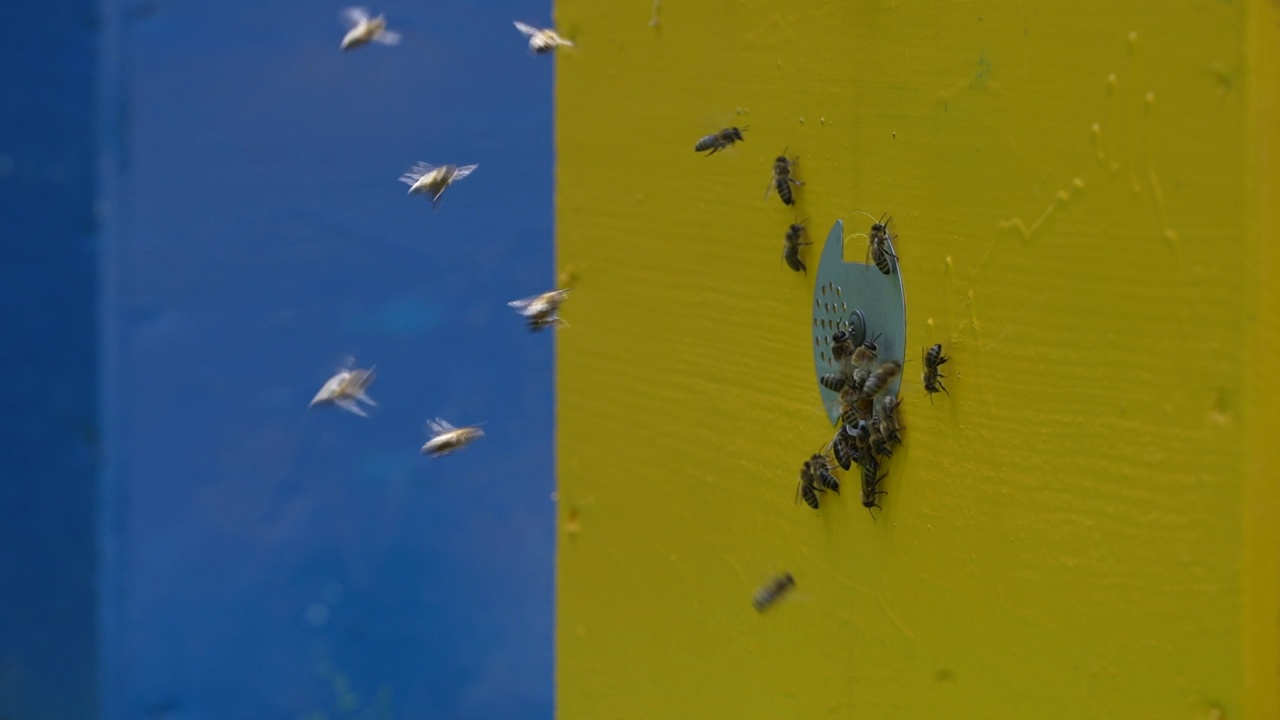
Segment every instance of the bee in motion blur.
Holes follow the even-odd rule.
[[[515,21],[514,25],[521,33],[529,38],[529,49],[535,54],[544,54],[552,51],[558,47],[573,47],[574,43],[561,36],[553,29],[539,29],[519,21]]]
[[[354,360],[349,358],[333,376],[327,380],[309,404],[311,408],[324,404],[331,404],[362,417],[368,417],[367,412],[361,407],[360,402],[373,407],[378,404],[365,393],[375,378],[374,367],[363,369],[353,368]]]
[[[790,159],[786,156],[786,149],[784,148],[783,154],[779,155],[774,162],[772,176],[766,190],[766,198],[771,190],[775,190],[784,204],[790,206],[795,204],[792,185],[799,186],[804,184],[793,176],[793,169],[798,163],[798,157]]]
[[[795,587],[796,583],[791,573],[785,572],[773,579],[754,594],[752,603],[754,608],[759,612],[763,612],[774,604],[784,595]]]
[[[381,14],[375,17],[370,16],[369,11],[362,7],[350,7],[342,10],[342,17],[345,23],[349,28],[341,43],[341,50],[346,51],[351,50],[367,44],[371,41],[390,46],[396,46],[400,41],[401,37],[399,33],[388,30],[385,15]]]
[[[429,454],[434,457],[439,457],[458,450],[483,437],[485,432],[478,426],[455,427],[440,417],[427,422],[427,429],[430,437],[420,450],[420,454]]]
[[[707,156],[713,155],[717,152],[725,149],[737,142],[744,141],[742,133],[749,128],[728,127],[702,138],[695,144],[695,152],[705,152],[709,150]]]
[[[923,379],[924,387],[932,403],[932,395],[940,391],[950,395],[941,380],[946,377],[939,371],[939,367],[948,361],[950,357],[943,354],[941,344],[935,344],[926,350],[923,355],[923,362],[924,366]]]
[[[409,194],[427,194],[431,196],[433,207],[438,207],[442,194],[452,184],[466,177],[478,168],[478,164],[462,166],[447,164],[438,166],[423,162],[418,162],[407,172],[400,177],[400,181],[410,186]]]
[[[784,239],[783,259],[789,268],[795,271],[803,271],[807,276],[807,267],[800,256],[801,246],[813,244],[809,241],[803,241],[805,230],[805,225],[801,223],[794,223],[789,226]]]
[[[549,327],[569,326],[558,314],[561,306],[570,291],[566,288],[561,288],[530,297],[509,302],[508,306],[517,310],[526,320],[530,332],[537,332]]]

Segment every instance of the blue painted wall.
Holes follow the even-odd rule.
[[[0,471],[0,719],[91,718],[96,704],[96,651],[94,507],[97,471],[96,250],[93,212],[95,192],[94,95],[96,40],[93,5],[89,0],[64,0],[60,2],[6,3],[0,28],[0,260],[0,378]]]
[[[388,2],[380,6],[404,42],[341,53],[340,4],[302,0],[108,1],[101,8],[103,56],[95,67],[88,13],[78,35],[64,30],[58,47],[84,42],[80,58],[61,58],[45,73],[62,123],[32,122],[29,131],[55,153],[71,154],[71,194],[34,184],[45,205],[4,198],[4,252],[32,259],[25,271],[6,262],[5,302],[21,302],[27,313],[4,321],[29,332],[53,326],[63,347],[40,351],[30,387],[5,387],[4,447],[29,473],[6,474],[3,512],[14,544],[54,539],[60,546],[2,566],[5,578],[49,576],[38,587],[4,591],[39,614],[40,633],[52,619],[49,587],[79,602],[45,647],[26,637],[14,663],[37,680],[0,678],[0,710],[21,719],[91,717],[56,706],[74,695],[50,690],[40,650],[81,660],[65,669],[92,705],[93,569],[93,453],[65,439],[73,428],[92,439],[95,392],[103,398],[104,461],[99,520],[101,713],[102,718],[549,718],[552,712],[554,506],[552,334],[530,335],[505,302],[553,285],[552,58],[531,56],[511,21],[550,22],[549,2]],[[346,353],[378,366],[372,419],[305,406]],[[481,164],[447,193],[438,212],[396,179],[417,160]],[[424,420],[438,415],[458,424],[486,421],[487,438],[459,454],[436,460],[418,455]],[[91,207],[101,195],[101,303],[96,306]],[[94,311],[100,317],[102,387],[95,386]],[[23,9],[60,17],[76,4],[60,0]],[[0,124],[0,145],[41,148]],[[102,89],[96,115],[84,108],[96,72]],[[105,162],[100,193],[89,165],[95,152]],[[28,402],[41,402],[35,419],[13,412]],[[10,620],[4,632],[34,632]]]

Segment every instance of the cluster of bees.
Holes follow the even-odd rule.
[[[375,367],[357,368],[354,358],[348,358],[322,386],[310,403],[310,408],[331,405],[361,417],[369,417],[366,407],[376,407],[377,403],[367,393],[376,376]],[[398,179],[409,186],[408,194],[428,196],[437,211],[444,192],[453,184],[469,176],[478,168],[478,164],[460,165],[417,162]],[[340,14],[348,29],[340,44],[340,50],[350,51],[372,43],[393,46],[400,44],[401,34],[389,29],[385,15],[372,15],[364,7],[348,7]],[[559,288],[533,296],[512,301],[507,304],[523,317],[529,331],[535,333],[545,329],[568,326],[558,313],[569,292],[568,288]],[[421,454],[441,457],[464,447],[485,436],[480,424],[457,427],[440,417],[426,423],[427,440],[420,448]],[[530,52],[541,55],[561,47],[573,47],[573,43],[551,29],[541,29],[515,20],[514,27],[527,38]]]
[[[856,464],[861,480],[861,503],[875,519],[873,510],[881,507],[877,498],[888,493],[880,487],[889,473],[881,471],[883,463],[893,455],[894,447],[903,444],[898,411],[902,401],[895,395],[884,392],[904,368],[898,360],[879,361],[878,348],[873,338],[856,345],[848,330],[839,330],[831,335],[831,355],[837,371],[820,377],[822,386],[838,394],[840,409],[835,437],[802,463],[794,501],[802,500],[810,508],[819,510],[822,496],[828,492],[839,494],[840,484],[835,468],[850,472]],[[874,220],[867,234],[867,261],[885,275],[891,275],[896,258],[891,245],[896,238],[889,229],[891,218],[863,214]],[[765,197],[774,191],[787,207],[795,205],[795,191],[805,183],[794,176],[799,157],[788,157],[786,148],[775,158]],[[784,235],[782,260],[792,271],[808,273],[801,255],[802,247],[813,244],[805,238],[805,223],[799,220],[790,224]],[[947,392],[939,367],[948,361],[939,343],[922,352],[924,388],[930,399],[936,392]],[[796,586],[795,577],[785,571],[757,591],[752,606],[761,613]],[[693,148],[710,156],[744,140],[743,132],[749,128],[728,127],[699,139]]]
[[[881,464],[893,455],[893,448],[902,443],[898,409],[902,400],[884,392],[903,369],[897,360],[879,362],[877,344],[871,339],[856,345],[850,332],[841,329],[831,336],[831,352],[838,371],[821,377],[821,384],[839,395],[840,418],[834,438],[803,462],[795,498],[814,509],[820,508],[820,497],[828,491],[839,494],[840,484],[834,468],[850,471],[856,464],[861,478],[861,502],[868,512],[880,507],[877,498],[888,493],[879,487],[888,474],[881,474]],[[369,416],[365,408],[378,405],[366,392],[375,378],[375,367],[357,368],[351,358],[322,387],[309,406],[331,404],[362,417]],[[419,161],[400,177],[412,194],[429,196],[436,210],[445,191],[453,184],[471,175],[479,165],[433,164]],[[371,43],[398,45],[401,35],[388,29],[385,15],[373,16],[359,7],[342,11],[348,30],[340,45],[345,52]],[[523,317],[530,333],[568,325],[558,313],[570,290],[561,288],[507,303]],[[440,417],[427,422],[428,437],[420,452],[439,458],[485,436],[479,425],[456,427]],[[788,157],[786,148],[775,158],[765,197],[774,191],[787,208],[795,205],[795,191],[805,184],[794,176],[799,157]],[[889,220],[882,216],[869,230],[867,258],[883,275],[891,274],[894,260]],[[804,220],[790,223],[784,235],[782,259],[791,271],[808,273],[800,251],[808,244]],[[513,25],[527,39],[531,53],[542,54],[574,44],[550,29],[540,29],[518,21]],[[948,361],[939,343],[923,352],[923,385],[930,398],[937,392],[947,392],[939,367]],[[757,591],[752,606],[761,613],[796,586],[794,575],[785,571]],[[728,127],[697,140],[694,150],[711,156],[743,140],[747,127]]]

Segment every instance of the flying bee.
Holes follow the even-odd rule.
[[[736,142],[745,141],[742,133],[749,128],[728,127],[702,138],[695,144],[695,152],[704,152],[710,150],[706,156],[713,155],[717,152],[728,148]]]
[[[794,205],[794,199],[792,185],[800,186],[804,184],[792,175],[794,166],[798,164],[798,158],[790,159],[786,157],[786,149],[776,158],[773,165],[773,173],[765,194],[766,198],[770,191],[775,189],[784,204],[789,206]]]
[[[806,460],[803,464],[800,471],[795,503],[802,497],[806,504],[813,509],[819,509],[819,493],[824,493],[825,489],[817,484],[817,480],[813,474],[810,461]]]
[[[939,371],[939,367],[949,360],[949,356],[943,355],[941,344],[935,344],[923,353],[923,362],[924,366],[923,379],[924,386],[932,404],[932,395],[940,391],[950,395],[941,380],[946,377]]]
[[[814,453],[807,464],[809,472],[812,476],[816,485],[820,485],[824,489],[839,494],[839,482],[833,473],[830,459],[820,453]]]
[[[341,50],[346,51],[354,49],[367,44],[371,41],[390,46],[398,45],[402,36],[398,33],[387,29],[385,15],[381,14],[375,17],[371,17],[367,9],[360,7],[350,7],[342,10],[342,18],[349,28],[341,43]]]
[[[460,449],[485,436],[480,426],[455,427],[443,419],[437,418],[428,422],[428,433],[430,437],[420,450],[420,454],[429,454],[435,457],[440,457]]]
[[[896,361],[890,361],[880,365],[878,369],[867,378],[862,388],[862,392],[865,397],[874,397],[884,390],[888,385],[901,372],[901,364]]]
[[[369,417],[361,406],[361,402],[371,406],[378,405],[365,393],[375,378],[375,366],[365,369],[350,367],[355,362],[349,358],[338,371],[326,381],[310,403],[309,407],[331,403],[347,411],[362,417]]]
[[[566,322],[558,316],[560,307],[570,291],[566,288],[561,288],[530,297],[509,302],[508,306],[516,309],[525,319],[531,332],[537,332],[548,327],[568,326]]]
[[[529,38],[529,49],[535,54],[544,54],[550,52],[558,47],[573,47],[574,43],[562,37],[554,29],[539,29],[519,21],[514,21],[514,25],[521,33]]]
[[[466,177],[478,168],[478,164],[460,166],[448,164],[438,166],[423,162],[418,162],[408,171],[400,177],[400,181],[409,185],[409,194],[430,194],[434,208],[437,207],[445,190],[452,184]]]
[[[756,592],[753,598],[753,607],[759,612],[763,612],[778,601],[782,596],[795,587],[795,581],[791,573],[785,571]]]
[[[784,240],[784,248],[782,256],[788,267],[794,271],[803,271],[807,276],[807,268],[800,256],[800,247],[807,245],[812,245],[811,241],[802,241],[805,231],[805,225],[798,223],[793,223],[789,227]]]

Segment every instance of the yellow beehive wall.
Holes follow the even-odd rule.
[[[1278,8],[1270,2],[812,2],[613,2],[560,0],[556,22],[578,45],[557,58],[558,260],[574,287],[558,342],[558,471],[563,524],[559,550],[557,694],[560,720],[675,717],[1142,718],[1273,717],[1276,712],[1276,519],[1277,416],[1277,307],[1276,156]],[[853,232],[867,229],[858,211],[893,214],[907,306],[906,443],[889,464],[883,513],[874,522],[858,502],[855,477],[817,512],[792,502],[800,463],[833,434],[818,398],[810,342],[813,277],[820,243],[808,249],[809,275],[789,272],[779,258],[786,225],[806,216],[816,244],[842,215]],[[773,157],[785,148],[800,157],[798,208],[763,197]],[[928,400],[919,382],[921,347],[946,344],[949,395]],[[797,591],[764,616],[750,607],[754,589],[782,569],[796,575]],[[724,125],[749,125],[744,144],[705,160],[692,152],[696,139]],[[866,246],[852,240],[846,254],[861,261]]]

